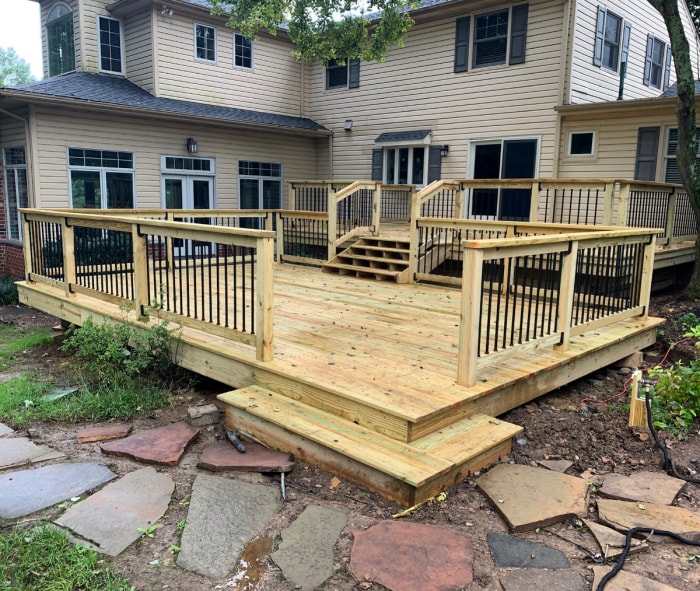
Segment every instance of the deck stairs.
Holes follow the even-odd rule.
[[[345,400],[334,408],[343,407],[343,411],[333,412],[333,405],[305,402],[279,393],[260,385],[250,385],[217,396],[226,406],[226,426],[254,434],[271,446],[293,452],[296,457],[328,469],[340,478],[363,483],[371,483],[370,487],[401,504],[410,505],[426,500],[450,485],[462,480],[470,474],[492,464],[510,453],[512,438],[522,431],[521,427],[480,413],[466,417],[457,415],[453,422],[431,428],[417,424],[406,426],[406,438],[395,438],[345,417],[360,416],[366,411],[352,408],[358,401]],[[410,435],[414,430],[421,435],[412,441]],[[397,420],[397,417],[386,417],[386,421]]]
[[[393,281],[397,283],[408,283],[410,276],[409,262],[410,252],[410,243],[408,238],[378,236],[380,237],[362,237],[339,253],[331,260],[322,265],[322,270],[326,272],[359,277]]]

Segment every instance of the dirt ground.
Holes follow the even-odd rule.
[[[322,588],[337,591],[384,589],[379,585],[355,579],[348,569],[354,531],[364,530],[402,509],[373,492],[347,482],[337,483],[333,475],[300,462],[286,478],[287,500],[260,540],[248,547],[238,568],[225,580],[216,581],[176,568],[170,546],[179,544],[182,521],[186,519],[190,489],[197,472],[196,461],[204,448],[223,435],[221,426],[205,428],[177,467],[162,469],[177,483],[170,507],[153,538],[142,538],[110,563],[121,576],[128,577],[138,591],[191,591],[225,589],[244,591],[288,591],[292,588],[267,556],[281,533],[309,504],[342,505],[350,510],[349,523],[337,543],[335,573]],[[632,371],[628,368],[603,368],[595,373],[504,415],[503,419],[523,426],[525,430],[513,446],[510,462],[534,465],[541,459],[565,459],[574,462],[569,474],[585,474],[592,480],[608,471],[629,474],[639,470],[661,471],[661,455],[651,439],[632,432],[627,426],[626,387]],[[507,527],[470,479],[448,489],[446,501],[424,506],[406,519],[450,528],[465,535],[475,547],[474,580],[464,591],[499,590],[499,570],[494,567],[486,541],[488,531],[507,532]],[[675,544],[654,544],[650,550],[628,559],[625,569],[687,591],[700,588],[700,548]],[[47,444],[65,453],[72,461],[98,461],[121,475],[140,467],[132,461],[102,454],[97,443],[78,445],[74,433],[85,424],[35,424],[25,431],[37,442]],[[590,582],[594,555],[600,552],[592,536],[575,523],[564,522],[535,532],[517,534],[522,538],[562,550],[568,557],[574,570]],[[700,319],[700,304],[675,293],[653,297],[652,315],[668,319],[655,346],[645,352],[645,363],[653,365],[665,357],[671,343],[683,338],[678,318],[691,311]],[[133,418],[135,431],[186,418],[188,405],[215,402],[215,395],[227,387],[202,379],[194,389],[174,393],[172,406],[151,415]],[[59,387],[71,384],[70,361],[58,349],[61,340],[59,332],[54,344],[23,352],[11,372],[33,370],[37,375],[50,377]],[[679,471],[684,474],[700,473],[700,426],[696,422],[694,434],[682,441],[662,433]],[[28,308],[0,308],[0,318],[24,326],[55,326],[56,319]],[[700,485],[686,484],[675,504],[697,512],[700,501]],[[671,362],[697,354],[692,342],[675,346],[667,357]],[[237,473],[226,476],[278,486],[279,476]],[[19,521],[29,522],[56,517],[60,509],[52,509]],[[590,517],[596,516],[596,493],[590,495]]]

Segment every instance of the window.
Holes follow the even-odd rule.
[[[420,186],[427,184],[425,180],[427,177],[427,146],[415,147],[404,147],[386,148],[384,156],[384,182],[387,184],[410,184]]]
[[[122,64],[123,64],[122,51],[121,25],[120,21],[108,17],[98,16],[99,42],[100,66],[101,71],[112,73],[123,73]]]
[[[344,62],[337,60],[331,60],[326,67],[326,89],[341,88],[355,88],[359,87],[359,81],[360,59],[350,59]]]
[[[595,136],[594,132],[571,132],[569,136],[569,145],[568,154],[572,156],[589,156],[594,154],[594,140]]]
[[[638,131],[638,136],[634,180],[656,181],[657,158],[659,143],[660,127],[655,127],[640,127]]]
[[[241,209],[280,209],[282,202],[282,165],[277,163],[249,161],[239,161],[239,200]],[[262,221],[257,218],[240,219],[240,227],[253,228],[262,228]]]
[[[676,153],[678,142],[678,132],[677,128],[669,128],[668,133],[665,153],[664,156],[664,182],[669,183],[676,183],[681,184],[682,182],[677,162]],[[696,132],[696,139],[700,140],[700,128]],[[700,154],[698,157],[698,164],[700,167]],[[698,149],[700,152],[700,141]]]
[[[195,55],[197,59],[212,62],[216,62],[216,31],[214,27],[199,24],[195,24]]]
[[[69,165],[71,189],[71,206],[75,208],[134,208],[134,177],[133,154],[129,152],[69,148]]]
[[[13,240],[22,240],[20,215],[18,209],[22,207],[28,207],[28,192],[26,159],[24,146],[3,149],[3,162],[5,182],[5,201],[7,226],[6,231],[6,238]]]
[[[238,33],[234,33],[234,65],[241,68],[252,69],[253,65],[253,52],[252,39],[244,36]]]
[[[664,90],[669,86],[670,78],[671,56],[670,48],[662,41],[648,34],[647,42],[644,75],[643,80],[644,85],[656,88],[661,89],[663,83]]]
[[[630,23],[624,23],[622,18],[610,12],[604,6],[599,6],[596,27],[593,64],[617,72],[621,61],[626,63],[631,29]]]
[[[473,19],[469,16],[456,19],[454,72],[468,72],[470,61],[472,69],[506,64],[511,65],[525,63],[528,14],[529,4],[519,4],[511,8],[477,15]]]
[[[67,5],[60,3],[52,8],[47,18],[46,30],[49,77],[75,71],[75,58],[73,13]]]

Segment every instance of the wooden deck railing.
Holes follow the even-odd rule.
[[[543,347],[567,348],[572,338],[586,332],[623,319],[648,314],[656,232],[652,230],[612,229],[601,231],[571,231],[559,234],[536,235],[540,231],[534,227],[527,237],[463,240],[462,298],[458,371],[458,383],[468,386],[475,385],[480,366],[496,364],[505,357]]]
[[[25,235],[28,239],[25,251],[26,280],[30,282],[42,282],[63,288],[67,294],[80,293],[133,310],[138,318],[147,319],[150,315],[182,325],[197,328],[255,347],[257,360],[272,359],[272,314],[274,245],[275,233],[271,231],[224,227],[211,223],[212,217],[220,221],[226,218],[223,211],[214,214],[209,210],[177,211],[174,216],[189,219],[194,214],[201,223],[178,222],[154,218],[167,216],[174,212],[144,212],[148,217],[139,217],[132,211],[123,216],[113,213],[55,210],[22,210]]]

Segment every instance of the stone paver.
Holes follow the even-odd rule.
[[[126,437],[133,429],[133,424],[129,423],[116,423],[108,425],[96,427],[91,427],[79,430],[76,434],[78,443],[84,443],[104,441],[114,439]]]
[[[616,531],[610,528],[595,522],[584,520],[584,523],[596,540],[601,549],[602,555],[606,558],[617,558],[623,551],[626,539],[626,535]],[[646,550],[650,547],[646,542],[640,544],[638,541],[634,541],[630,549],[630,554]]]
[[[110,484],[100,491],[69,508],[55,523],[72,531],[92,544],[101,552],[115,557],[143,534],[137,528],[147,528],[161,518],[167,509],[174,489],[174,483],[170,477],[159,473],[151,466],[127,474],[117,481]]]
[[[568,518],[586,516],[587,510],[588,484],[583,479],[540,468],[513,464],[499,464],[477,480],[477,486],[487,496],[513,532],[527,531],[553,524]]]
[[[494,563],[497,568],[523,568],[536,569],[540,568],[549,569],[567,569],[571,566],[565,555],[560,551],[547,546],[520,539],[509,535],[496,532],[489,532],[486,536]]]
[[[13,429],[6,425],[2,423],[0,423],[0,436],[2,436],[13,433],[14,431]]]
[[[504,591],[586,591],[588,588],[581,576],[574,572],[560,570],[552,572],[540,570],[521,569],[503,574],[500,578]]]
[[[622,474],[614,473],[606,474],[603,478],[603,485],[598,492],[601,496],[621,500],[640,501],[669,506],[686,483],[681,480],[662,473],[644,472],[638,472],[628,477]]]
[[[677,588],[637,575],[622,570],[605,585],[605,591],[679,591]],[[601,580],[612,568],[600,566],[593,566],[594,578],[592,589],[596,590]]]
[[[224,471],[290,472],[294,466],[291,454],[268,449],[259,444],[246,442],[246,453],[239,453],[229,441],[215,443],[206,448],[201,455],[198,467],[215,472]]]
[[[234,568],[239,556],[247,544],[260,533],[281,507],[280,492],[274,488],[199,473],[193,485],[186,525],[182,537],[177,562],[178,566],[214,578],[223,578]]]
[[[384,521],[364,531],[354,532],[354,541],[351,553],[350,569],[359,581],[371,581],[382,585],[391,591],[452,591],[463,588],[472,582],[473,548],[466,538],[447,528],[408,522]]]
[[[700,514],[689,511],[684,508],[646,503],[632,502],[604,499],[598,499],[599,520],[621,531],[628,531],[635,527],[646,527],[678,533],[691,539],[700,539]]]
[[[324,507],[311,505],[287,528],[281,532],[282,541],[277,550],[270,556],[281,569],[284,575],[295,586],[299,584],[301,589],[315,589],[333,575],[335,543],[347,522],[349,510],[338,507]]]
[[[573,464],[573,462],[568,460],[540,460],[536,463],[544,468],[557,472],[565,473]]]
[[[0,470],[53,459],[63,458],[64,454],[52,449],[45,445],[37,445],[27,438],[23,437],[21,438],[9,438],[0,440]]]
[[[140,432],[125,438],[101,445],[102,452],[112,455],[125,456],[145,463],[172,466],[177,465],[184,454],[187,447],[199,434],[200,430],[184,422],[180,422]]]
[[[105,466],[95,463],[66,463],[46,466],[30,470],[15,471],[0,476],[0,518],[11,519],[26,515],[79,495],[108,481],[117,478],[115,474]]]

